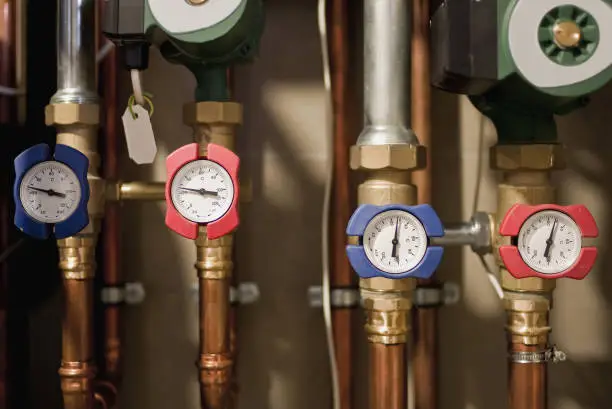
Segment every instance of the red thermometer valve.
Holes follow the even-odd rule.
[[[500,235],[511,238],[511,244],[500,246],[499,253],[502,261],[511,275],[518,279],[532,277],[538,277],[546,279],[567,278],[581,280],[590,272],[596,260],[597,252],[596,247],[582,247],[583,238],[593,238],[598,236],[598,228],[590,211],[583,205],[562,206],[550,204],[536,205],[536,206],[517,204],[510,208],[500,224]]]
[[[165,195],[167,207],[165,221],[169,228],[184,237],[191,239],[197,239],[198,225],[206,225],[208,239],[215,239],[225,235],[236,229],[239,223],[237,208],[239,192],[239,186],[237,176],[239,165],[239,159],[237,155],[228,149],[212,143],[207,146],[207,153],[203,157],[199,152],[199,147],[196,142],[179,148],[168,156],[166,161],[167,175],[165,190]]]

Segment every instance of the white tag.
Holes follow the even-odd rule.
[[[152,127],[149,114],[141,105],[134,104],[132,108],[133,114],[137,117],[135,118],[127,107],[122,117],[129,156],[136,164],[149,164],[153,162],[155,158],[157,150],[154,133]]]

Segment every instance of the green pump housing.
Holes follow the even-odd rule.
[[[562,115],[586,104],[588,95],[605,85],[612,77],[612,39],[605,34],[612,34],[612,10],[610,0],[599,0],[595,6],[591,0],[573,0],[571,4],[563,0],[484,0],[477,2],[458,0],[447,0],[436,7],[431,16],[432,85],[449,92],[468,95],[475,107],[492,120],[497,129],[500,143],[549,142],[557,141],[554,115]],[[573,39],[571,46],[563,40]]]

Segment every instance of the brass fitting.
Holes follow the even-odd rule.
[[[548,320],[551,307],[551,303],[550,296],[544,295],[513,293],[506,293],[504,301],[504,305],[507,315],[507,320],[506,329],[511,343],[529,345],[546,345],[551,328]]]
[[[228,389],[231,383],[233,363],[231,354],[202,354],[198,363],[200,371],[200,382],[202,390],[201,396],[202,402],[202,408],[225,408],[230,398]]]
[[[526,144],[516,145],[504,144],[493,146],[490,151],[490,165],[492,169],[506,171],[547,171],[565,168],[566,164],[565,162],[564,147],[560,144]]]
[[[196,239],[197,259],[195,266],[198,273],[198,277],[204,279],[218,280],[231,279],[233,267],[232,255],[233,235],[231,234],[212,240],[207,238],[205,226],[200,226],[197,239]]]
[[[194,130],[194,141],[200,145],[200,154],[206,154],[206,147],[208,143],[214,143],[225,147],[234,151],[235,137],[235,127],[242,123],[242,105],[234,102],[222,102],[204,101],[206,102],[189,103],[184,106],[183,115],[184,123],[193,126]]]
[[[92,392],[94,387],[94,379],[96,374],[96,370],[92,363],[88,362],[70,362],[62,361],[59,371],[60,379],[60,384],[63,395],[65,409],[72,409],[93,408],[94,396]]]
[[[116,182],[107,182],[106,200],[113,201],[140,200],[162,201],[165,197],[165,182],[126,182],[118,181]]]
[[[106,194],[106,186],[99,174],[100,156],[97,150],[97,145],[99,117],[99,106],[95,104],[56,103],[45,106],[45,121],[47,125],[57,127],[57,143],[67,145],[82,152],[89,159],[89,168],[87,177],[90,190],[90,196],[88,204],[88,212],[90,216],[90,223],[81,233],[86,234],[91,234],[99,231],[99,221],[104,213]]]
[[[417,282],[410,278],[394,280],[378,277],[367,279],[360,279],[360,286],[366,318],[365,328],[369,342],[387,344],[399,344],[407,342],[410,329],[410,311],[412,307],[412,293]]]
[[[362,169],[367,170],[396,169],[394,170],[415,170],[424,168],[426,165],[426,149],[423,145],[405,144],[392,144],[388,145],[355,145],[350,148],[350,167],[354,170]]]

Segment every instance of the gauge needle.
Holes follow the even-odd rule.
[[[50,196],[57,196],[63,198],[67,196],[63,193],[57,192],[51,189],[46,190],[30,186],[29,186],[26,188],[33,190],[45,193]]]
[[[546,247],[544,252],[544,256],[550,263],[550,250],[553,243],[553,236],[557,222],[556,218],[551,229],[550,234],[547,240],[546,241]]]
[[[190,188],[180,187],[180,189],[193,192],[198,193],[202,195],[211,195],[218,196],[218,192],[214,191],[209,191],[203,188],[201,189],[194,189]]]
[[[397,253],[398,237],[399,223],[399,217],[396,222],[394,237],[392,241],[392,246],[393,244],[391,257],[394,258],[399,259],[399,257]]]

